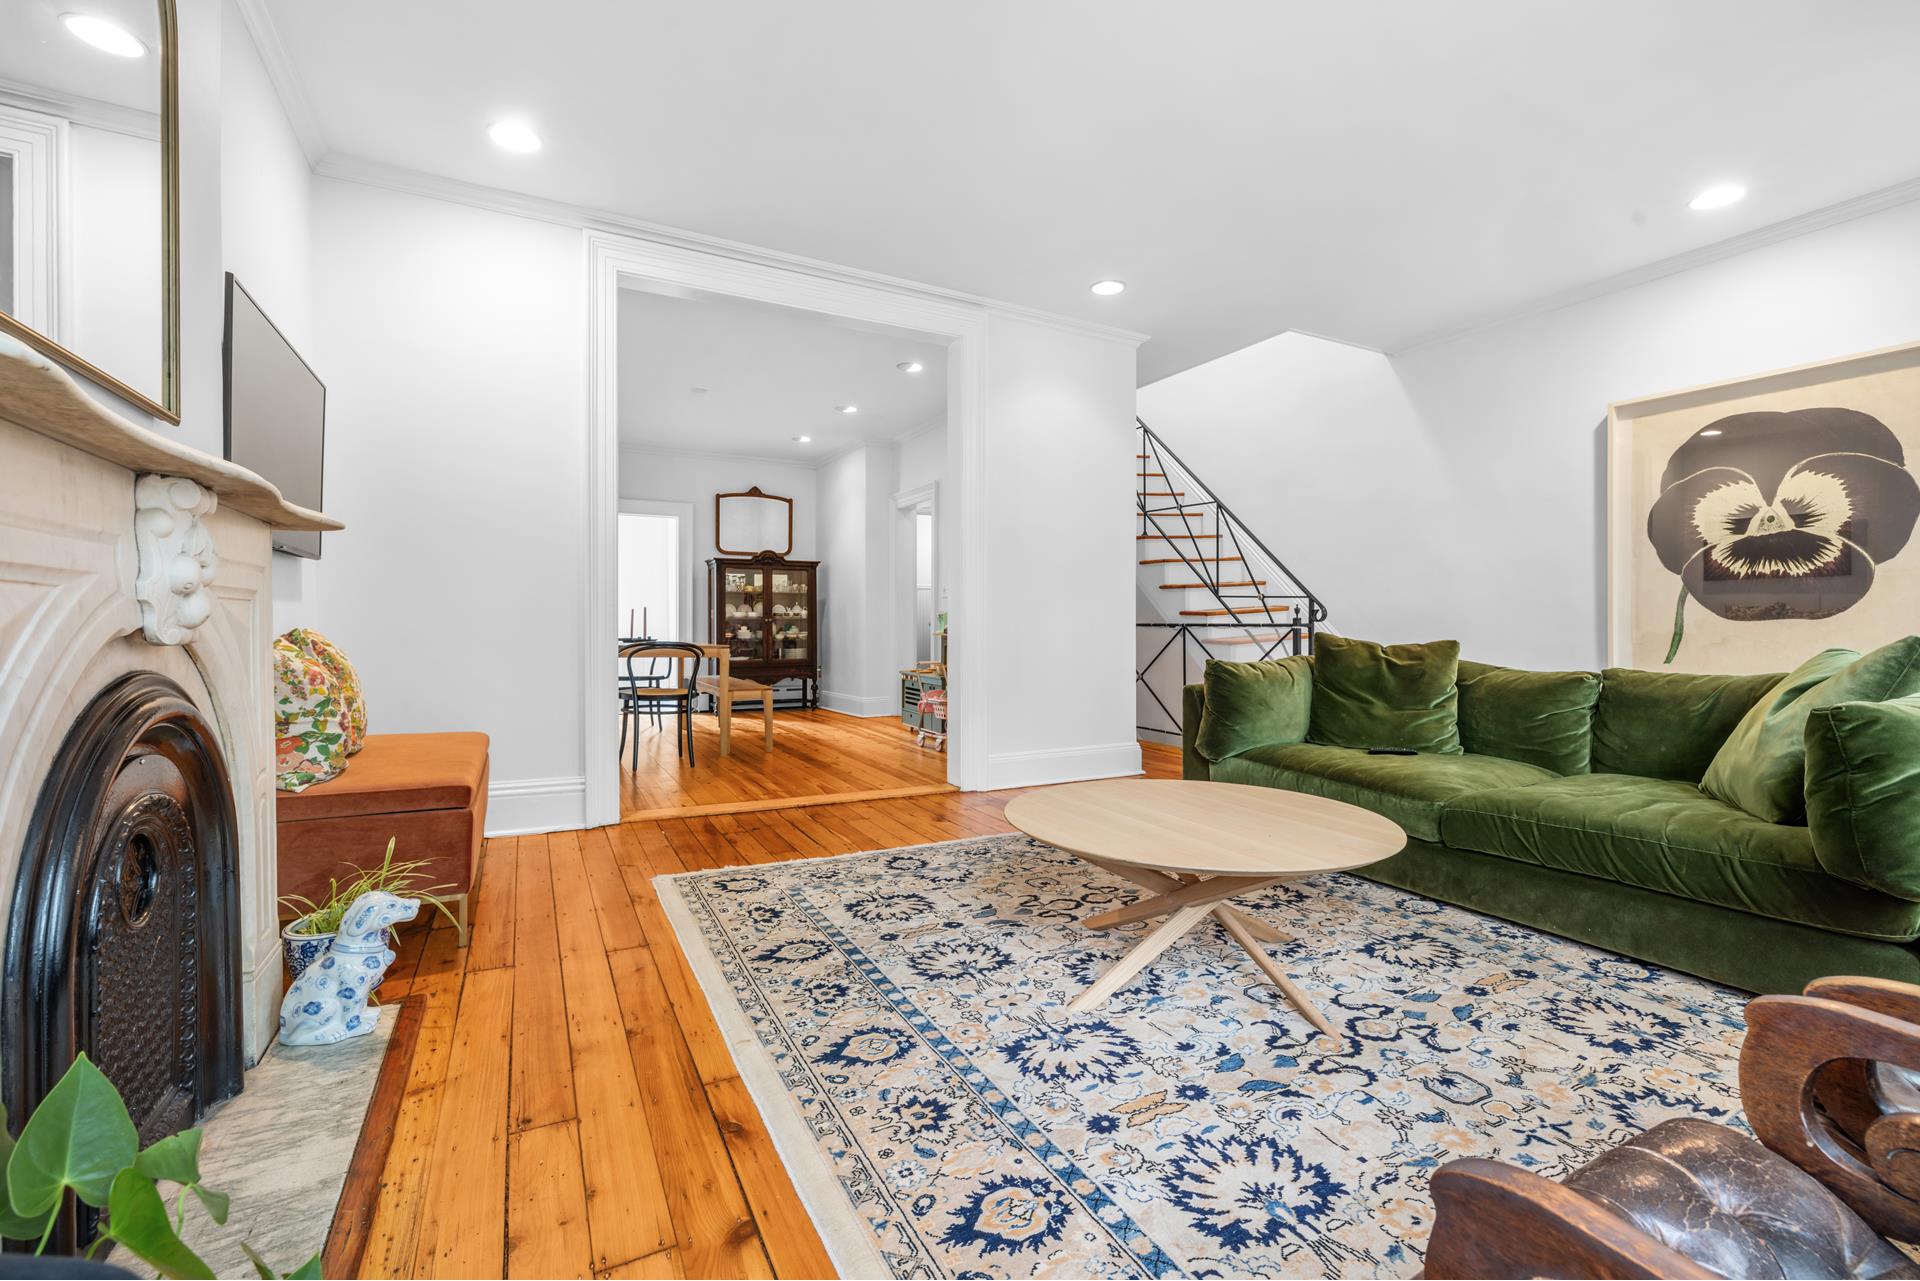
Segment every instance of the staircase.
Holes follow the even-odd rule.
[[[1315,626],[1326,616],[1325,607],[1228,507],[1216,497],[1145,422],[1138,419],[1137,635],[1137,727],[1143,738],[1179,742],[1182,686],[1200,680],[1207,658],[1247,661],[1310,653]]]

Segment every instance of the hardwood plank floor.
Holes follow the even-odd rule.
[[[731,754],[720,756],[716,718],[705,713],[694,716],[694,766],[678,754],[671,716],[659,731],[646,724],[639,732],[639,769],[632,768],[632,740],[620,759],[623,822],[719,813],[742,813],[834,803],[851,796],[879,799],[946,791],[947,755],[918,747],[897,718],[859,718],[823,709],[776,711],[775,748],[765,749],[757,710],[735,714]]]
[[[1018,792],[963,793],[948,791],[917,796],[630,821],[613,828],[488,841],[470,949],[460,950],[452,929],[409,924],[380,998],[425,1001],[425,1017],[369,1231],[363,1276],[826,1278],[834,1274],[653,892],[651,876],[687,870],[761,863],[1007,832],[1003,806]],[[1178,777],[1178,750],[1143,743],[1147,777]]]

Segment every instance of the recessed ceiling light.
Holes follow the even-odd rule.
[[[508,151],[523,154],[536,152],[542,148],[542,140],[525,122],[516,120],[503,120],[491,125],[488,135],[495,144]]]
[[[1702,437],[1717,437],[1723,434],[1722,429],[1714,428],[1708,428],[1700,431],[1698,435]]]
[[[918,374],[924,370],[924,365],[918,361],[906,361],[898,363],[896,368],[907,374]]]
[[[1109,279],[1095,282],[1089,287],[1092,293],[1099,296],[1110,296],[1119,294],[1125,290],[1126,284],[1122,281]]]
[[[81,13],[67,13],[60,19],[72,35],[94,48],[112,55],[125,58],[137,58],[145,55],[147,48],[145,44],[122,27],[103,18]]]
[[[835,406],[837,412],[850,415],[858,412],[858,406],[849,404],[845,404]]]
[[[1736,203],[1745,197],[1747,193],[1745,186],[1732,183],[1722,183],[1707,188],[1699,193],[1689,201],[1688,208],[1697,211],[1708,211],[1720,209]]]
[[[797,435],[792,438],[796,443],[806,444],[812,442],[812,437],[808,435]]]

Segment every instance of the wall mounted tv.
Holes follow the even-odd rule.
[[[258,474],[276,486],[289,502],[318,511],[323,509],[325,386],[230,272],[226,276],[225,335],[223,349],[225,384],[224,452],[227,459]],[[273,549],[316,560],[321,554],[321,533],[314,531],[273,530]]]

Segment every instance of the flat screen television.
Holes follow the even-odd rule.
[[[289,502],[317,511],[323,509],[325,386],[235,278],[227,272],[223,356],[225,387],[224,457],[272,482]],[[316,560],[321,554],[321,535],[318,531],[273,530],[273,549]]]

